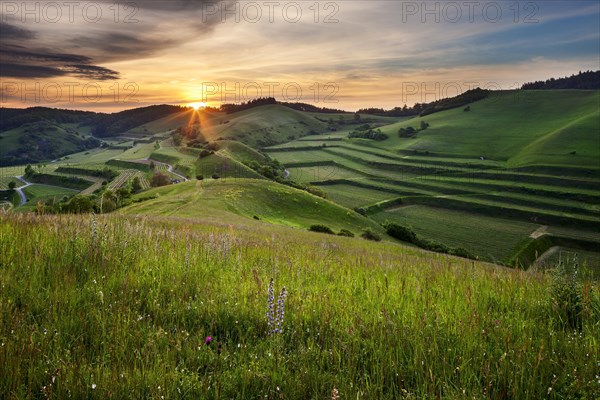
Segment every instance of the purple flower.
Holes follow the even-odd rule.
[[[212,343],[212,338],[211,336],[207,336],[205,340],[205,345],[210,345],[211,341]]]

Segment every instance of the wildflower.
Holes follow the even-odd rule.
[[[274,281],[272,277],[269,284],[268,293],[268,304],[267,315],[268,329],[270,335],[273,331],[274,321]]]
[[[339,400],[339,391],[335,388],[334,387],[331,393],[331,400]]]
[[[284,309],[285,301],[287,294],[285,287],[283,287],[281,291],[277,301],[276,320],[276,325],[275,332],[281,332],[282,330],[282,326],[284,319],[284,313],[285,315]]]
[[[207,336],[205,340],[205,345],[210,345],[211,341],[212,343],[212,338],[211,336]]]
[[[91,386],[92,389],[96,389],[97,386],[94,382]]]

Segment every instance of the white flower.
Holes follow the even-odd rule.
[[[91,386],[92,389],[95,389],[97,386],[94,382]]]

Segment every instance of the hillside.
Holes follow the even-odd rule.
[[[342,229],[350,230],[358,237],[366,227],[383,234],[383,229],[376,223],[336,204],[299,190],[264,180],[238,179],[217,180],[189,182],[150,190],[138,195],[134,199],[148,199],[122,209],[120,212],[126,215],[154,215],[209,218],[216,221],[240,220],[234,216],[252,219],[257,216],[261,221],[305,229],[314,224],[325,224],[337,232]]]
[[[0,245],[2,250],[0,302],[0,392],[20,398],[41,398],[45,392],[56,398],[291,398],[330,398],[334,389],[345,398],[512,398],[535,400],[546,398],[550,387],[557,398],[596,398],[600,291],[596,282],[586,282],[585,297],[578,303],[568,300],[569,281],[438,255],[387,243],[328,236],[246,220],[218,222],[198,205],[198,218],[95,216],[41,216],[0,213]],[[277,322],[267,319],[278,307]]]
[[[0,132],[0,166],[44,162],[48,162],[66,155],[99,147],[101,142],[97,139],[88,135],[89,127],[82,126],[77,123],[56,123],[52,121],[43,120],[38,122],[27,123],[15,128]]]
[[[383,132],[389,135],[390,139],[375,145],[383,148],[399,150],[412,150],[456,156],[478,158],[482,156],[488,159],[506,162],[511,167],[542,164],[581,167],[599,168],[598,161],[600,154],[600,91],[556,90],[541,91],[517,91],[495,92],[485,99],[472,104],[468,112],[462,108],[444,111],[381,128]],[[414,138],[402,138],[398,136],[399,128],[413,127],[418,128],[422,120],[429,123],[429,127]],[[543,144],[551,141],[552,147]]]

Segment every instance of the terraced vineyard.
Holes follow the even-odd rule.
[[[536,126],[529,121],[530,131],[518,130],[514,119],[506,123],[521,133],[508,135],[485,120],[481,126],[471,122],[479,114],[503,113],[517,115],[517,109],[511,101],[512,94],[499,92],[493,102],[485,100],[471,104],[471,114],[458,110],[450,110],[381,127],[390,138],[379,142],[362,139],[349,139],[341,133],[330,139],[327,135],[308,137],[265,149],[266,153],[286,165],[292,179],[317,185],[327,193],[330,199],[344,206],[365,212],[378,222],[389,220],[413,227],[417,234],[453,246],[462,246],[483,259],[503,263],[512,263],[524,248],[535,247],[535,239],[529,235],[542,226],[548,226],[544,236],[581,245],[581,251],[586,251],[595,243],[600,248],[600,167],[598,161],[600,146],[600,119],[583,118],[572,120],[557,115]],[[536,114],[543,114],[553,107],[547,100],[551,97],[568,109],[575,108],[587,116],[597,115],[598,92],[565,91],[560,93],[523,93],[537,101],[519,105]],[[558,138],[571,150],[565,155],[558,156],[552,165],[546,152],[558,152],[560,148],[530,144]],[[421,120],[432,126],[417,135],[417,139],[399,138],[398,129],[409,126],[419,126]],[[493,152],[484,150],[485,143],[476,138],[484,124],[487,130],[483,135],[492,148],[496,140],[501,147]],[[442,149],[438,144],[449,141],[451,133],[457,142]],[[568,142],[576,137],[591,148]],[[570,128],[555,130],[563,123]],[[520,122],[524,115],[521,109],[518,113]]]

